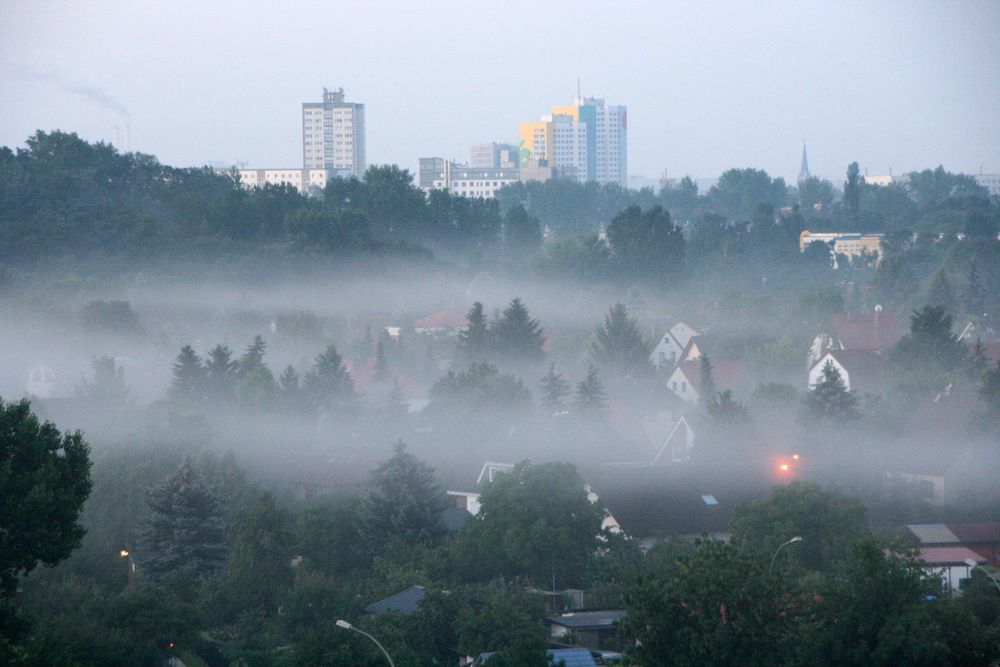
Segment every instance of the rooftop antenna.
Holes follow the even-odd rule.
[[[125,151],[126,153],[130,152],[130,123],[126,120],[125,127]]]
[[[577,81],[577,99],[582,101],[581,89],[580,84],[580,79],[578,76]]]
[[[114,143],[116,149],[120,150],[121,146],[120,141],[120,126],[116,125],[113,127],[115,134],[115,139]]]

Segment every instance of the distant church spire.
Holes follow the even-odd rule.
[[[806,180],[808,180],[811,176],[809,169],[807,157],[806,146],[803,142],[803,146],[800,170],[798,177],[798,182],[801,183]]]

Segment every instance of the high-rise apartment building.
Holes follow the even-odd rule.
[[[479,168],[502,168],[517,167],[519,162],[517,145],[493,142],[482,144],[474,144],[471,148],[471,157],[469,166]]]
[[[334,91],[324,88],[322,102],[307,102],[302,104],[303,166],[307,169],[326,169],[331,176],[363,176],[366,168],[365,145],[365,113],[364,104],[345,101],[343,88]]]
[[[552,114],[543,116],[538,122],[522,123],[520,127],[520,158],[522,162],[537,161],[556,167],[566,176],[582,182],[615,183],[625,187],[627,183],[627,110],[625,106],[608,106],[602,98],[576,98],[571,105],[553,107]]]

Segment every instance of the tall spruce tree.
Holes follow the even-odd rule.
[[[807,393],[804,399],[807,417],[820,422],[842,422],[854,420],[860,417],[859,400],[856,395],[848,391],[839,371],[829,360],[822,369],[822,377],[815,387]]]
[[[330,344],[325,351],[316,357],[313,367],[307,374],[304,381],[304,389],[313,407],[318,410],[331,409],[335,410],[347,408],[354,403],[355,395],[353,381],[341,357],[334,344]]]
[[[585,378],[577,384],[574,400],[574,409],[580,414],[593,416],[602,413],[607,407],[606,403],[607,397],[596,367],[591,365]]]
[[[928,303],[933,306],[941,307],[948,311],[954,312],[956,299],[954,290],[943,268],[940,268],[933,276],[930,282],[928,293]]]
[[[979,391],[979,396],[985,408],[984,421],[987,428],[992,429],[996,429],[1000,428],[1000,360],[994,367],[983,374],[983,379]]]
[[[649,358],[651,346],[644,338],[635,319],[629,316],[627,309],[622,303],[616,303],[609,310],[602,324],[595,333],[595,337],[590,346],[589,355],[594,364],[607,372],[616,374],[645,375],[652,371],[652,367]]]
[[[889,352],[889,369],[898,387],[908,393],[943,390],[951,379],[951,374],[961,366],[967,354],[967,349],[952,332],[952,319],[941,306],[925,306],[911,315],[910,332],[902,337]]]
[[[434,470],[423,461],[406,451],[406,447],[402,440],[398,440],[394,448],[394,455],[369,474],[370,489],[367,500],[370,534],[378,540],[392,535],[415,541],[427,539],[442,532],[441,515],[448,505],[447,496],[435,481]]]
[[[267,344],[260,335],[256,335],[252,343],[248,346],[238,362],[238,375],[242,377],[247,375],[255,369],[263,364],[263,359],[265,355]]]
[[[379,340],[376,346],[375,354],[374,373],[374,377],[375,381],[380,382],[388,381],[391,377],[387,360],[385,347],[383,341]]]
[[[137,556],[143,571],[154,579],[177,570],[186,570],[199,575],[211,574],[223,567],[226,557],[226,544],[222,509],[216,495],[195,473],[186,456],[181,465],[166,481],[149,492],[147,502],[152,512],[143,537],[141,551]]]
[[[717,389],[713,375],[713,368],[707,354],[702,354],[699,361],[700,381],[700,402],[704,405],[709,405],[716,400]]]
[[[231,402],[235,397],[238,363],[232,359],[232,353],[227,346],[219,344],[210,350],[205,361],[205,382],[207,395],[210,400],[220,402]]]
[[[499,356],[509,361],[518,362],[532,362],[541,361],[544,357],[544,333],[537,320],[531,318],[527,308],[519,298],[514,298],[493,327],[492,336],[495,349]]]
[[[551,363],[547,373],[542,379],[540,383],[542,390],[540,402],[543,409],[546,413],[551,415],[559,413],[566,409],[566,400],[571,393],[569,383],[563,378],[562,374],[556,372],[554,363]]]
[[[173,365],[173,378],[167,394],[173,402],[191,404],[201,401],[205,394],[205,369],[201,359],[190,345],[185,345],[180,351]]]
[[[475,302],[467,315],[467,327],[458,334],[458,345],[469,358],[475,360],[483,360],[489,352],[490,342],[490,333],[482,302]]]
[[[964,305],[967,313],[976,316],[981,316],[983,311],[984,293],[975,258],[973,258],[963,296]]]

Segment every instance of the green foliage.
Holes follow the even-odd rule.
[[[295,533],[296,553],[302,556],[309,569],[325,574],[337,576],[359,568],[366,563],[364,546],[361,536],[365,524],[364,507],[360,500],[352,498],[339,501],[327,501],[305,508],[299,513]]]
[[[730,169],[724,172],[708,194],[708,198],[717,210],[731,220],[740,221],[749,220],[759,203],[769,204],[773,209],[779,209],[784,205],[787,198],[787,188],[782,178],[771,179],[765,171],[751,168],[744,169]]]
[[[631,317],[623,304],[617,302],[610,309],[604,320],[603,325],[597,329],[589,348],[589,357],[596,366],[612,373],[637,376],[648,374],[652,369],[649,359],[652,345],[644,339],[635,319]]]
[[[948,383],[954,371],[961,366],[968,351],[952,332],[952,319],[941,306],[924,306],[921,310],[912,312],[909,331],[889,352],[889,368],[899,388],[906,393],[917,393],[931,390],[942,391]]]
[[[713,368],[707,354],[702,354],[699,360],[700,386],[701,390],[700,395],[700,402],[706,406],[716,400],[717,389],[713,375]]]
[[[479,414],[483,412],[522,413],[532,410],[532,400],[530,391],[526,388],[521,380],[510,374],[502,373],[492,364],[481,362],[470,365],[465,371],[458,373],[450,371],[433,385],[430,391],[431,402],[427,409],[432,413],[446,416]]]
[[[577,384],[574,399],[574,410],[579,414],[587,416],[598,416],[607,409],[607,396],[602,382],[599,377],[597,368],[591,365],[584,379]]]
[[[538,600],[531,600],[523,592],[495,587],[486,591],[486,600],[474,614],[469,614],[460,621],[458,631],[460,644],[465,651],[474,656],[486,652],[493,652],[486,664],[492,667],[544,667],[549,664],[545,654],[548,647],[545,628],[539,621],[543,610]]]
[[[0,400],[0,603],[14,594],[19,576],[29,573],[40,563],[51,566],[68,557],[79,545],[85,531],[77,520],[91,489],[89,448],[80,432],[62,434],[50,422],[40,423],[31,411],[29,402],[23,399],[20,403],[5,404]]]
[[[531,318],[526,306],[519,298],[515,298],[503,312],[501,317],[491,328],[492,348],[501,359],[513,362],[535,362],[544,358],[544,333],[537,320]]]
[[[441,533],[441,514],[448,505],[447,497],[435,481],[433,469],[413,455],[405,451],[405,445],[401,440],[396,443],[393,456],[381,464],[370,474],[367,504],[370,517],[369,522],[370,537],[376,541],[391,536],[397,536],[412,541],[425,540]]]
[[[802,536],[802,541],[783,549],[780,557],[783,562],[794,562],[813,570],[830,570],[835,562],[847,556],[849,543],[865,534],[867,526],[865,505],[855,499],[824,491],[815,484],[797,481],[787,486],[775,487],[770,497],[740,504],[735,508],[731,524],[734,543],[743,548],[751,550],[761,558],[770,558],[780,544],[795,536]]]
[[[471,359],[481,360],[486,356],[490,348],[490,334],[482,302],[475,302],[467,315],[468,326],[458,334],[458,347]]]
[[[138,335],[143,333],[143,328],[138,316],[127,301],[107,301],[96,300],[88,303],[81,310],[80,319],[83,326],[93,330],[128,335]]]
[[[522,462],[511,473],[498,476],[482,491],[480,511],[460,532],[463,557],[467,559],[473,578],[488,579],[498,576],[526,576],[539,585],[550,584],[553,576],[562,587],[577,585],[600,544],[604,506],[589,501],[583,482],[573,465],[558,463],[532,465]]]
[[[943,268],[934,273],[928,288],[928,294],[927,303],[932,306],[940,307],[946,311],[953,310],[956,305],[956,298],[954,290]]]
[[[844,192],[843,201],[849,223],[856,226],[860,220],[860,213],[861,193],[864,187],[864,180],[860,173],[860,169],[857,162],[853,162],[848,166],[847,173],[847,179],[844,184]]]
[[[106,408],[122,407],[129,399],[130,392],[125,383],[123,367],[118,365],[114,358],[104,356],[92,358],[93,380],[84,382],[77,390],[78,395],[92,400]]]
[[[669,212],[657,206],[645,211],[634,205],[625,209],[614,217],[607,229],[607,237],[613,253],[613,260],[620,274],[644,281],[659,281],[680,275],[684,269],[685,243],[683,232],[673,223]]]
[[[259,607],[268,612],[275,612],[292,583],[291,558],[291,538],[288,513],[278,508],[271,494],[264,493],[259,495],[246,507],[238,513],[233,528],[233,544],[228,565],[230,594],[239,597],[239,605]]]
[[[760,665],[787,664],[794,643],[802,639],[796,636],[795,612],[796,600],[782,596],[781,578],[768,576],[761,560],[720,541],[700,540],[693,555],[679,557],[676,562],[677,575],[669,577],[647,577],[633,586],[625,597],[629,615],[622,623],[624,635],[636,640],[629,650],[630,657],[639,664],[688,666],[713,665]]]
[[[197,476],[189,460],[185,459],[177,470],[163,483],[150,490],[146,501],[153,512],[142,540],[142,550],[138,557],[143,573],[155,579],[180,569],[200,576],[220,570],[226,559],[226,549],[222,511],[217,495]]]
[[[220,403],[230,402],[235,398],[237,375],[239,363],[232,359],[232,353],[227,346],[219,344],[210,350],[204,363],[204,376],[206,394],[210,400]]]
[[[1000,425],[1000,360],[997,365],[983,374],[983,378],[982,383],[979,389],[979,397],[985,408],[984,421],[988,428],[995,429]]]
[[[874,290],[879,303],[891,308],[898,308],[906,304],[911,296],[916,292],[917,286],[916,278],[904,256],[900,255],[891,255],[886,257],[879,263],[874,280]]]
[[[504,242],[509,251],[522,254],[528,254],[536,251],[540,248],[542,241],[542,230],[538,219],[530,215],[522,205],[516,204],[508,210],[504,216],[503,229]]]
[[[821,379],[804,397],[805,413],[808,419],[821,423],[826,422],[834,424],[840,424],[860,418],[859,399],[855,394],[847,390],[840,373],[830,360],[823,366]]]
[[[712,396],[705,404],[708,417],[710,421],[718,425],[735,425],[748,423],[750,419],[747,407],[742,403],[734,398],[732,390],[727,389]]]
[[[200,358],[190,345],[184,345],[173,364],[173,377],[168,393],[170,399],[179,404],[194,405],[203,399],[205,390],[205,369]]]
[[[540,400],[540,404],[544,411],[550,415],[555,415],[565,410],[567,406],[566,400],[571,392],[569,384],[563,377],[561,373],[556,372],[554,362],[540,382],[542,392]]]
[[[315,410],[320,411],[328,410],[336,412],[345,411],[353,405],[356,399],[353,381],[335,345],[331,343],[325,351],[316,357],[313,366],[306,375],[304,381],[304,391],[308,400]]]

